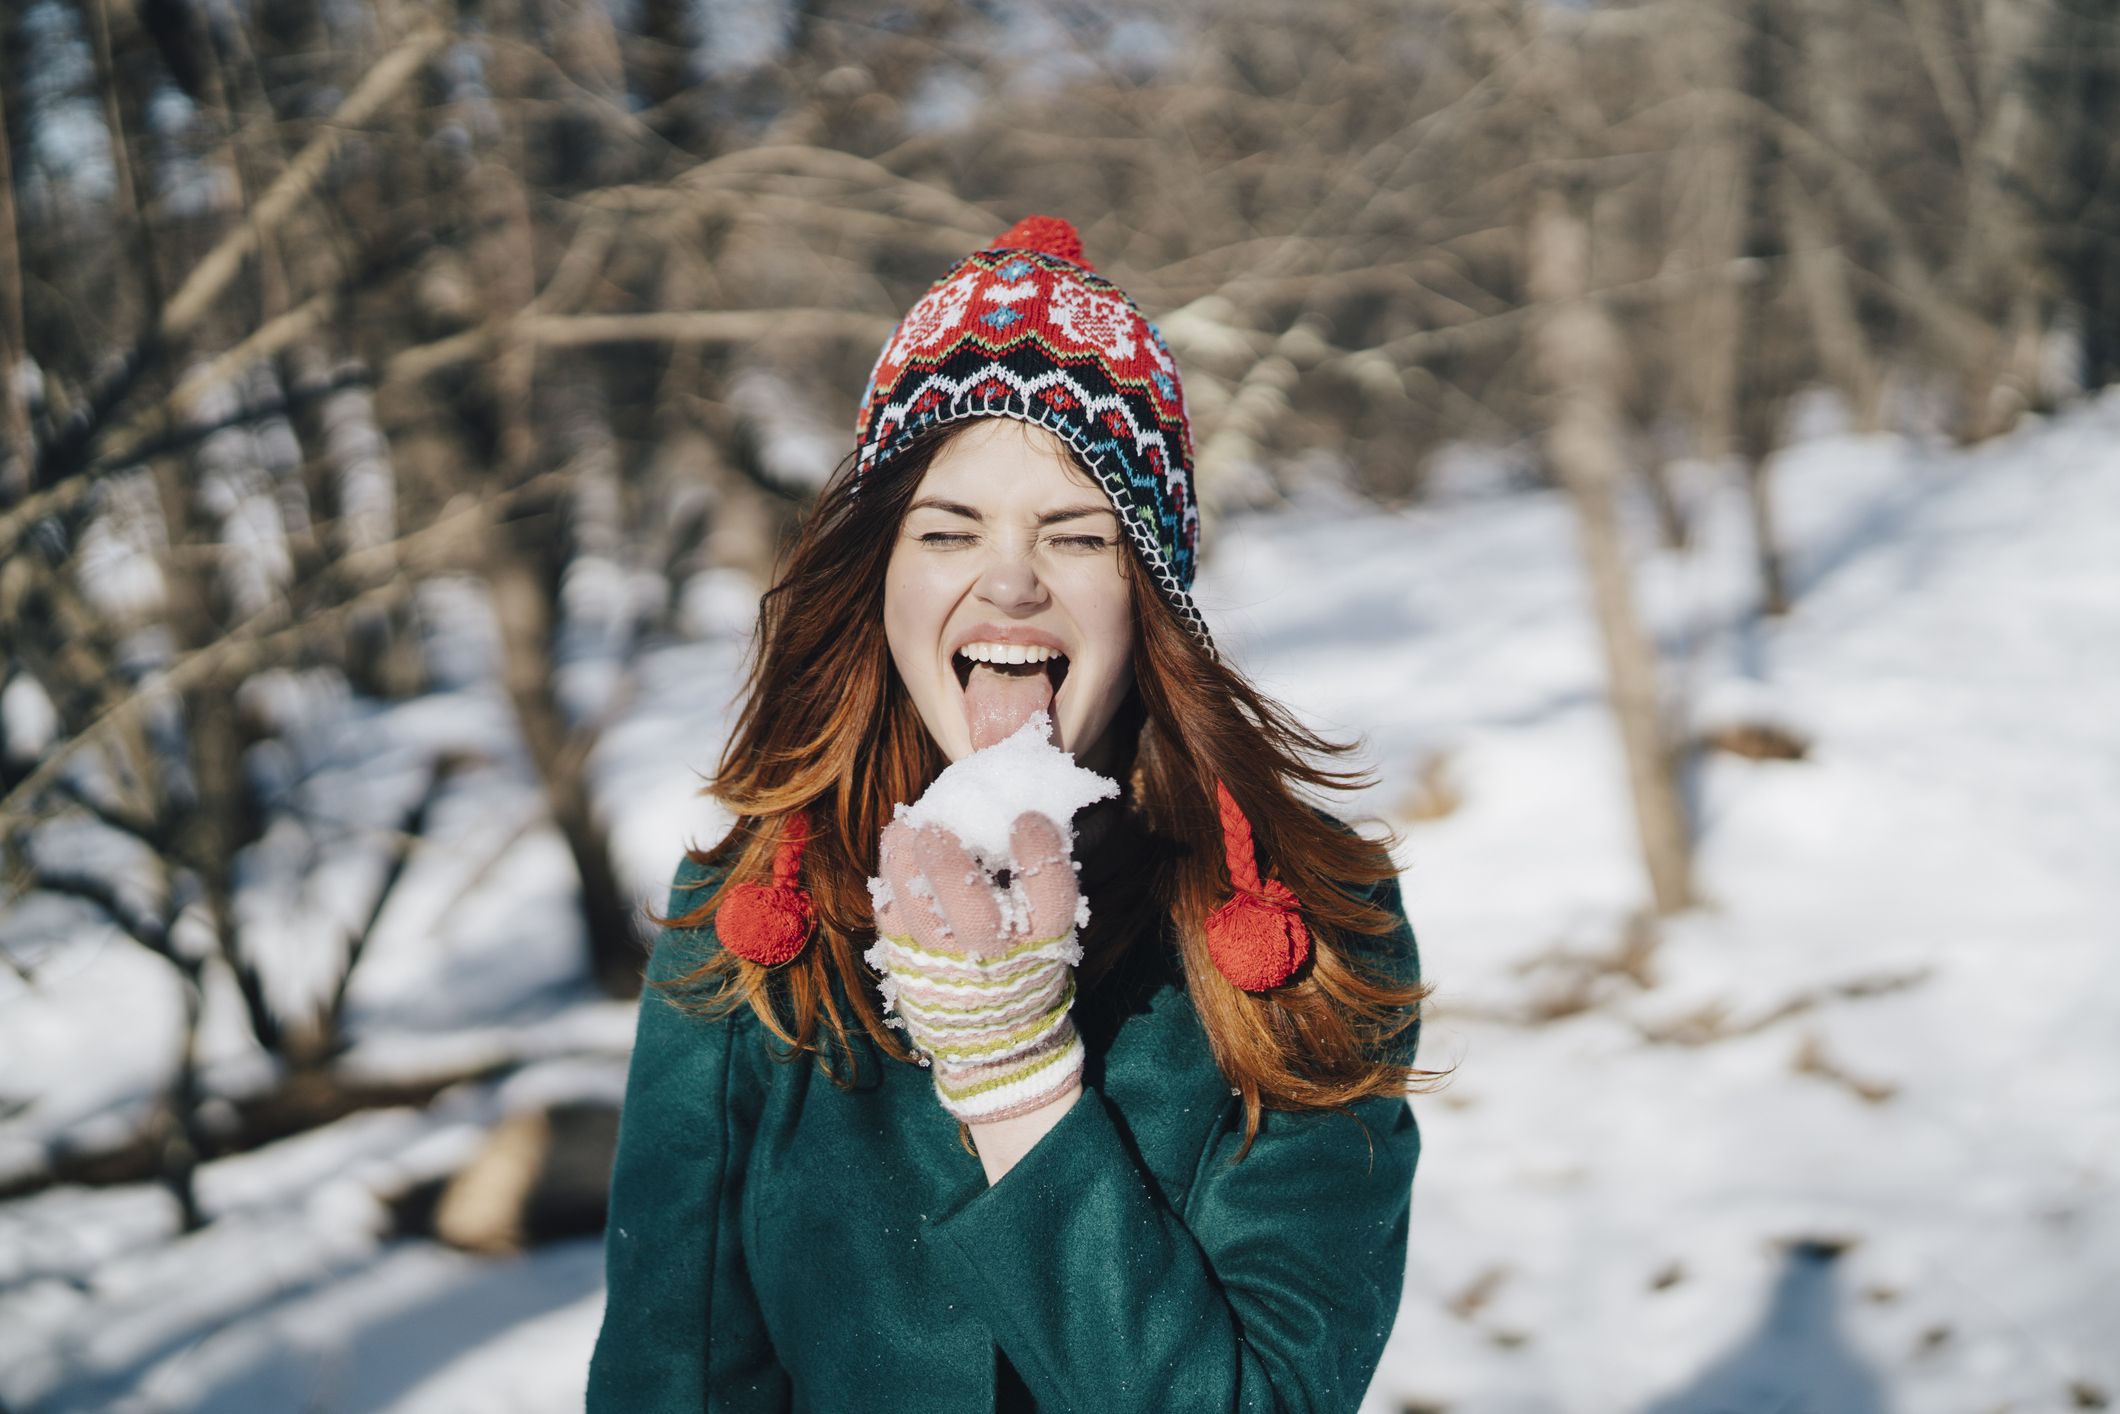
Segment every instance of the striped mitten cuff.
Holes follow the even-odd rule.
[[[1069,1012],[1075,994],[1073,969],[1082,954],[1073,929],[1057,939],[1024,941],[992,955],[931,950],[909,937],[883,936],[865,955],[871,967],[882,975],[879,985],[890,1020],[902,1027],[931,1064],[940,1101],[951,1114],[968,1124],[1003,1119],[1039,1108],[1078,1081],[1085,1056]]]

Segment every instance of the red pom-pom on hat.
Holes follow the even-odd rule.
[[[810,834],[807,814],[798,811],[788,817],[775,853],[770,882],[748,882],[731,887],[714,916],[715,932],[725,947],[742,959],[770,968],[790,961],[802,951],[814,924],[814,907],[800,883],[801,859]]]
[[[1042,215],[1030,215],[1019,221],[991,243],[990,248],[1029,250],[1058,257],[1092,272],[1095,268],[1086,260],[1079,232],[1065,219]]]
[[[1210,957],[1219,971],[1235,985],[1246,991],[1264,991],[1284,984],[1309,958],[1311,942],[1295,893],[1278,880],[1260,880],[1251,825],[1225,786],[1218,780],[1216,789],[1227,863],[1235,891],[1232,897],[1208,916],[1205,926]]]

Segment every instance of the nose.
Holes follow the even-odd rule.
[[[1044,585],[1027,559],[1013,554],[995,557],[982,571],[974,587],[977,595],[998,610],[1011,613],[1025,613],[1043,607],[1049,597]]]

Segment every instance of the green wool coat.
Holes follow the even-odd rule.
[[[1365,1100],[1350,1115],[1267,1113],[1254,1147],[1238,1162],[1244,1110],[1216,1066],[1170,948],[1138,947],[1073,1005],[1088,1054],[1084,1095],[1018,1165],[991,1187],[920,1067],[888,1060],[861,1038],[859,1083],[841,1090],[808,1058],[787,1064],[768,1053],[770,1037],[748,1009],[713,1023],[682,1012],[651,984],[685,974],[718,946],[710,929],[666,929],[651,956],[614,1168],[606,1237],[608,1303],[587,1386],[590,1414],[677,1411],[1054,1411],[1355,1410],[1379,1359],[1401,1295],[1418,1132],[1404,1098]],[[1418,976],[1417,950],[1393,881],[1371,896],[1400,920],[1392,935],[1361,940],[1396,977]],[[698,906],[703,869],[689,861],[679,869],[670,916]],[[1394,1055],[1411,1060],[1411,1030]]]

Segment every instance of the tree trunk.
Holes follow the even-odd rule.
[[[1801,290],[1814,343],[1825,375],[1846,396],[1854,428],[1867,434],[1882,427],[1884,382],[1848,283],[1845,257],[1826,227],[1823,215],[1792,173],[1782,182],[1784,216],[1787,223],[1794,276]]]
[[[1642,854],[1659,914],[1674,913],[1693,903],[1689,833],[1675,777],[1675,761],[1664,723],[1654,650],[1638,619],[1614,499],[1625,472],[1620,411],[1613,380],[1621,345],[1606,313],[1588,294],[1589,231],[1564,195],[1548,189],[1537,196],[1528,233],[1528,289],[1543,310],[1534,335],[1536,353],[1555,408],[1545,435],[1548,460],[1573,502],[1605,659],[1612,704],[1623,743]]]
[[[2047,203],[2049,260],[2055,276],[2079,315],[2081,334],[2080,376],[2084,387],[2096,389],[2120,377],[2120,250],[2113,233],[2120,228],[2120,183],[2114,180],[2113,134],[2120,125],[2120,67],[2111,62],[2109,0],[2066,0],[2052,8],[2034,82],[2054,115],[2052,193]]]
[[[520,503],[490,540],[484,566],[502,642],[504,680],[527,752],[544,788],[548,809],[575,862],[590,971],[600,987],[615,998],[638,995],[646,950],[635,907],[611,856],[609,831],[594,805],[587,771],[595,724],[571,725],[557,694],[555,639],[562,625],[561,585],[571,550],[565,493]],[[521,313],[536,295],[538,274],[535,226],[522,180],[525,133],[516,107],[530,89],[519,58],[500,51],[485,66],[486,95],[502,113],[497,142],[479,153],[466,190],[475,231],[470,260],[485,317],[497,321]],[[489,485],[494,492],[516,490],[551,463],[537,408],[538,352],[530,340],[509,340],[487,364],[494,443]],[[504,33],[521,22],[512,10],[496,10],[488,16]]]
[[[203,1154],[196,1122],[202,1097],[198,1063],[199,1036],[204,1004],[204,976],[197,962],[179,965],[179,992],[182,999],[183,1017],[180,1051],[166,1095],[160,1142],[153,1149],[153,1174],[178,1203],[181,1231],[196,1232],[206,1225],[196,1192],[196,1174]]]
[[[1690,545],[1690,527],[1673,479],[1670,463],[1659,458],[1644,467],[1644,482],[1657,523],[1659,542],[1666,550],[1684,550]]]
[[[553,690],[556,672],[551,650],[555,627],[553,582],[558,568],[548,561],[540,573],[540,550],[552,544],[556,507],[551,514],[518,516],[503,526],[485,570],[502,639],[505,683],[531,760],[541,780],[552,819],[565,840],[578,872],[581,914],[591,971],[600,988],[616,998],[638,995],[647,940],[636,922],[636,909],[610,855],[608,828],[594,806],[587,769],[589,733],[570,730]]]
[[[0,505],[10,504],[25,488],[34,453],[27,411],[20,396],[18,373],[26,353],[20,252],[8,118],[11,96],[6,90],[12,85],[0,77]],[[0,58],[0,71],[12,68]],[[0,52],[6,48],[6,39],[0,36]]]
[[[1697,0],[1687,11],[1691,22],[1675,35],[1671,48],[1692,101],[1708,111],[1681,131],[1673,152],[1675,249],[1690,269],[1707,273],[1690,283],[1676,301],[1674,328],[1678,353],[1674,372],[1689,419],[1693,454],[1707,460],[1728,456],[1733,443],[1743,296],[1739,282],[1718,272],[1736,269],[1746,235],[1745,200],[1750,178],[1750,147],[1746,122],[1726,105],[1713,102],[1716,92],[1737,87],[1737,44],[1724,0]]]
[[[1786,613],[1791,599],[1776,535],[1770,479],[1771,457],[1779,445],[1789,402],[1801,377],[1797,330],[1777,315],[1786,275],[1788,244],[1776,191],[1786,160],[1771,126],[1756,120],[1748,124],[1742,214],[1745,253],[1751,274],[1742,288],[1735,384],[1736,449],[1743,460],[1760,592],[1760,613],[1775,617]],[[1784,0],[1752,0],[1744,49],[1745,93],[1761,113],[1786,113],[1793,95],[1783,73],[1787,43],[1777,9]]]
[[[1785,566],[1778,547],[1778,532],[1772,492],[1769,457],[1747,455],[1743,464],[1757,578],[1760,589],[1759,613],[1769,618],[1787,615],[1791,605]]]

